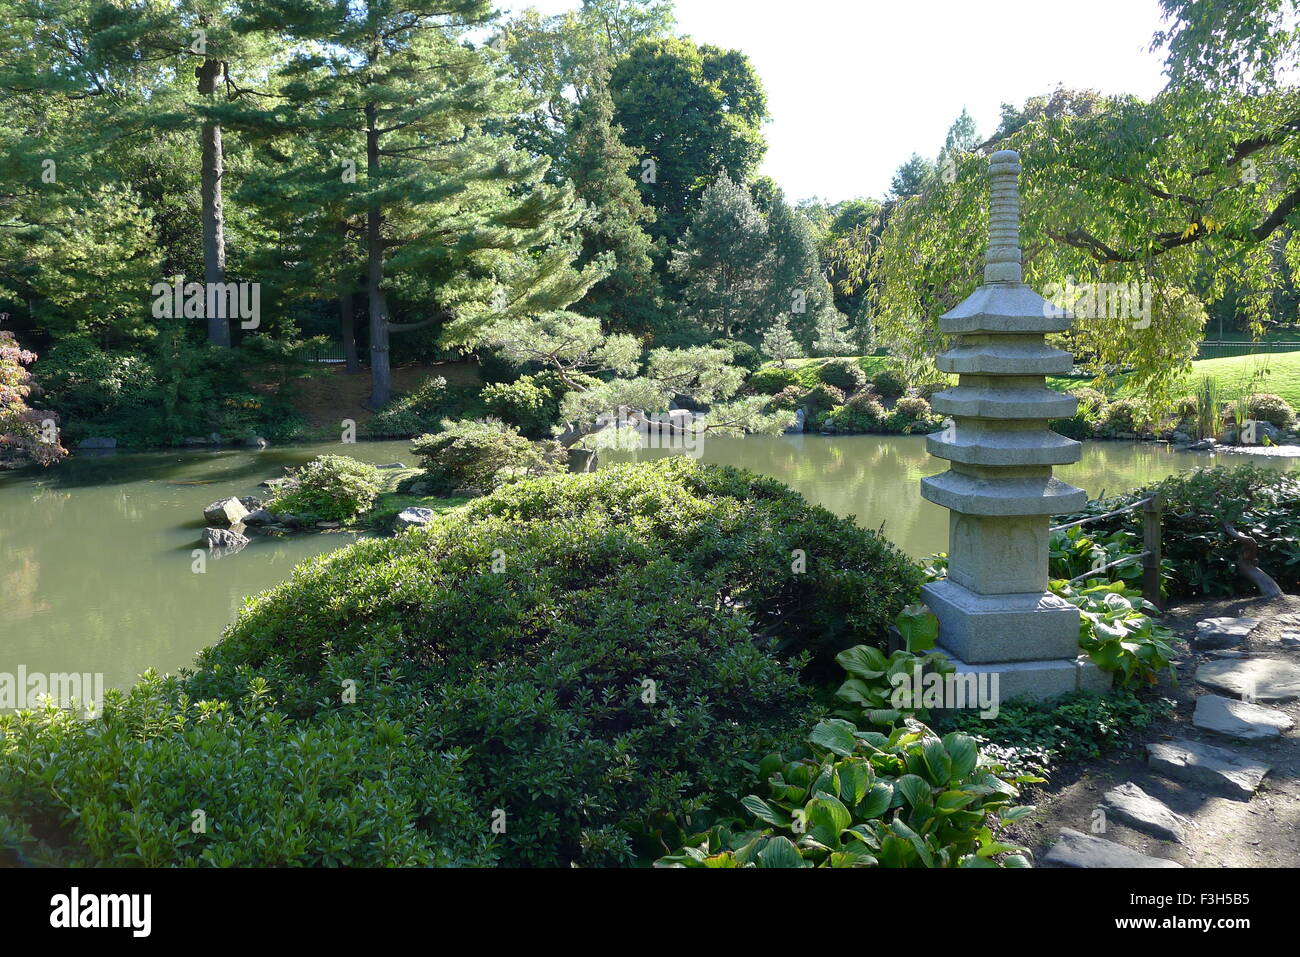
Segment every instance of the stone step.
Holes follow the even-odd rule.
[[[1142,854],[1115,842],[1083,834],[1075,830],[1063,829],[1058,840],[1041,862],[1041,866],[1071,868],[1182,868],[1177,862]]]
[[[1001,431],[965,428],[955,430],[950,437],[943,432],[933,434],[927,437],[927,450],[935,457],[964,464],[988,466],[1060,465],[1076,463],[1081,459],[1082,443],[1061,436],[1049,430]]]
[[[1184,843],[1191,822],[1186,818],[1174,812],[1159,800],[1149,795],[1134,783],[1129,782],[1108,791],[1104,795],[1102,807],[1104,811],[1126,825],[1160,839]]]
[[[1275,739],[1294,726],[1294,721],[1282,711],[1210,694],[1197,698],[1193,719],[1194,727],[1241,740],[1264,740]]]
[[[1277,659],[1252,658],[1248,659],[1230,659],[1208,662],[1199,666],[1196,675],[1196,680],[1199,684],[1235,697],[1265,702],[1285,702],[1300,699],[1300,666]]]
[[[1238,800],[1249,801],[1270,769],[1267,765],[1228,749],[1183,739],[1166,743],[1151,743],[1147,745],[1148,759],[1151,768],[1172,779],[1194,784],[1218,795]]]
[[[1197,633],[1192,643],[1199,648],[1230,648],[1240,646],[1252,631],[1260,624],[1260,620],[1255,618],[1241,618],[1217,617],[1196,622]]]

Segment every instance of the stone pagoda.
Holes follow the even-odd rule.
[[[1074,416],[1078,400],[1046,388],[1045,376],[1070,372],[1071,354],[1048,346],[1044,335],[1068,330],[1074,317],[1055,309],[1024,283],[1019,235],[1019,153],[1001,150],[990,158],[991,201],[990,232],[983,286],[938,321],[941,332],[956,337],[956,345],[937,359],[939,370],[959,376],[959,385],[933,397],[933,408],[952,419],[945,431],[928,437],[928,452],[951,463],[949,471],[922,480],[923,497],[950,510],[949,576],[924,588],[924,600],[940,621],[939,644],[963,673],[997,672],[1001,700],[1019,697],[1047,698],[1078,689],[1104,690],[1110,678],[1079,654],[1079,610],[1047,591],[1050,515],[1076,511],[1086,503],[1087,493],[1053,477],[1053,466],[1078,462],[1082,445],[1050,431],[1049,420]]]

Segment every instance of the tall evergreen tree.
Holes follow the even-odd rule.
[[[639,155],[621,141],[621,130],[613,124],[613,104],[607,85],[607,70],[599,68],[589,92],[574,119],[564,172],[574,185],[576,195],[588,204],[588,215],[581,229],[583,261],[590,262],[602,254],[612,255],[613,271],[590,290],[574,310],[601,318],[609,331],[641,334],[655,330],[660,320],[660,285],[651,259],[652,242],[642,225],[654,221],[654,212],[644,204],[631,171],[639,161]]]
[[[789,205],[779,190],[770,198],[771,210],[767,218],[769,242],[772,248],[768,281],[767,315],[769,319],[783,319],[789,322],[793,334],[806,347],[811,346],[815,337],[815,326],[819,315],[832,298],[831,289],[821,270],[821,263],[814,234],[806,218]]]
[[[287,131],[309,128],[359,139],[355,176],[343,210],[364,217],[365,291],[368,303],[373,408],[391,399],[390,334],[439,325],[446,343],[467,342],[487,324],[505,316],[559,309],[582,297],[605,270],[604,258],[575,271],[570,237],[581,215],[569,189],[542,184],[549,160],[525,156],[497,132],[521,104],[516,87],[498,77],[487,57],[468,42],[467,32],[491,21],[490,0],[371,0],[367,2],[286,0],[246,16],[249,27],[279,25],[308,46],[286,66],[286,109],[274,112]],[[394,321],[393,298],[405,304],[403,321]]]
[[[767,223],[757,209],[747,188],[734,182],[724,172],[704,192],[699,206],[673,256],[671,269],[683,280],[687,316],[698,324],[724,337],[759,336],[769,323],[771,250]]]

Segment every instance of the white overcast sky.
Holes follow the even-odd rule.
[[[772,119],[764,130],[770,147],[762,171],[775,179],[792,200],[816,196],[832,201],[885,194],[894,170],[914,152],[933,157],[938,153],[949,125],[966,107],[985,138],[996,128],[1002,102],[1022,103],[1030,96],[1048,93],[1058,85],[1150,97],[1163,88],[1162,55],[1147,50],[1162,20],[1156,0],[696,0],[676,0],[679,31],[701,42],[743,51],[750,57],[766,87]],[[500,9],[534,8],[549,14],[580,6],[579,0],[499,0]]]

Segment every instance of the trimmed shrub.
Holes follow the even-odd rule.
[[[444,377],[432,376],[424,380],[414,391],[399,396],[382,410],[374,415],[364,427],[366,434],[378,438],[407,438],[438,431],[443,421],[477,417],[485,414],[487,410],[480,398],[478,390],[472,387],[450,387]]]
[[[292,866],[485,866],[496,862],[482,810],[471,802],[463,769],[464,753],[431,752],[398,721],[372,717],[362,708],[343,709],[312,723],[294,722],[273,710],[255,688],[238,703],[194,701],[186,695],[183,682],[149,673],[130,692],[107,691],[102,716],[90,721],[52,706],[18,715],[0,715],[0,865],[285,867]],[[192,829],[194,809],[204,811],[206,828],[198,834]]]
[[[886,400],[892,400],[898,398],[904,394],[907,388],[907,383],[897,370],[887,368],[882,370],[873,377],[872,382],[876,391]]]
[[[898,400],[885,423],[888,431],[903,434],[925,434],[943,427],[943,418],[932,411],[930,404],[926,399],[919,397],[906,397]]]
[[[829,411],[845,404],[846,398],[844,391],[832,385],[822,383],[810,391],[805,398],[805,406],[811,414]]]
[[[460,488],[475,488],[488,491],[513,481],[567,471],[567,452],[555,441],[531,442],[515,429],[500,422],[490,420],[482,422],[445,422],[440,433],[422,436],[412,443],[412,453],[422,461],[434,494],[448,494]]]
[[[757,394],[776,395],[790,387],[801,383],[798,371],[792,368],[782,368],[778,366],[767,366],[760,369],[749,378],[749,385]]]
[[[1120,434],[1138,434],[1144,429],[1148,416],[1142,403],[1134,399],[1119,399],[1106,407],[1100,414],[1097,420],[1099,428],[1104,434],[1112,436]]]
[[[501,849],[504,862],[519,864],[615,863],[654,843],[649,831],[709,797],[728,793],[759,757],[796,741],[816,710],[796,677],[810,654],[825,662],[845,646],[884,643],[890,621],[918,593],[919,571],[885,539],[810,505],[777,481],[675,457],[655,463],[519,483],[395,540],[368,541],[299,567],[291,580],[254,602],[201,662],[193,693],[226,699],[242,697],[249,673],[265,677],[269,692],[291,714],[303,717],[336,710],[338,681],[353,675],[366,689],[367,711],[407,722],[416,711],[430,750],[468,749],[466,773],[483,808],[504,807],[511,821]],[[801,548],[807,568],[790,559]]]
[[[830,426],[836,433],[873,433],[883,431],[888,414],[882,404],[872,394],[864,392],[853,397],[843,406],[836,409],[823,421],[823,426]]]
[[[1079,399],[1079,405],[1075,415],[1070,418],[1050,420],[1049,427],[1054,431],[1064,436],[1078,440],[1083,440],[1094,437],[1097,433],[1099,418],[1104,416],[1108,403],[1104,394],[1092,387],[1081,387],[1068,390],[1066,394],[1074,396]]]
[[[754,346],[742,341],[730,339],[718,339],[708,343],[711,348],[727,350],[731,353],[733,364],[754,373],[760,369],[764,362],[762,354]]]
[[[768,411],[776,411],[780,410],[791,411],[799,408],[807,397],[810,390],[800,385],[791,385],[772,398],[768,405]]]
[[[375,467],[344,456],[325,455],[317,458],[289,473],[290,483],[267,504],[266,508],[273,513],[288,514],[310,521],[350,521],[370,509],[382,487],[382,477]]]
[[[1274,394],[1260,393],[1251,396],[1248,403],[1249,414],[1251,418],[1268,422],[1283,430],[1290,429],[1296,422],[1296,411],[1284,398]]]
[[[850,395],[857,392],[866,386],[868,382],[868,376],[854,359],[832,359],[823,365],[818,372],[821,382],[838,388]]]

